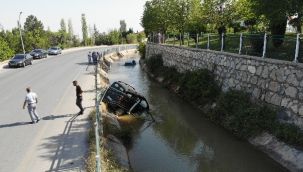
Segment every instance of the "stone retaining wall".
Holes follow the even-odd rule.
[[[196,70],[202,68],[207,69],[214,72],[216,79],[222,86],[223,91],[230,89],[244,90],[249,93],[254,97],[258,99],[274,105],[282,107],[286,110],[288,119],[287,120],[291,121],[301,127],[303,126],[303,99],[303,64],[298,64],[290,62],[271,59],[262,58],[215,51],[181,47],[156,44],[147,44],[146,55],[146,59],[154,55],[161,54],[165,65],[168,66],[175,66],[179,72],[183,72],[187,70]]]

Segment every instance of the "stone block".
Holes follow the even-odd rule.
[[[269,85],[269,90],[274,91],[272,92],[277,92],[280,88],[280,84],[277,82],[270,82]]]
[[[299,109],[299,115],[303,117],[303,107],[302,105]]]
[[[282,99],[282,97],[277,94],[274,94],[271,98],[270,103],[274,104],[275,105],[280,106]]]
[[[297,89],[294,87],[289,87],[285,90],[285,94],[290,97],[292,98],[296,98],[297,93]]]
[[[262,73],[262,77],[266,79],[267,79],[269,74],[269,70],[268,67],[265,66]]]
[[[283,98],[281,104],[282,107],[287,107],[289,103],[291,100],[292,99],[287,98]]]
[[[287,82],[293,85],[294,86],[298,86],[299,84],[298,80],[297,79],[295,74],[290,74],[287,79]]]
[[[255,74],[256,72],[256,67],[254,66],[248,66],[248,70],[251,74]]]
[[[262,66],[258,66],[257,68],[256,75],[260,76],[262,74],[263,68]]]

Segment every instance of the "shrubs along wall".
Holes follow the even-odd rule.
[[[194,71],[200,69],[206,69],[213,71],[216,81],[218,81],[223,91],[226,91],[230,89],[242,90],[260,100],[284,109],[287,113],[284,115],[283,119],[300,127],[303,128],[303,64],[298,64],[290,62],[264,58],[247,56],[222,52],[173,46],[156,44],[147,44],[146,54],[146,58],[159,54],[161,54],[163,59],[163,64],[166,66],[174,66],[179,72],[190,71]]]
[[[200,69],[193,71],[185,71],[182,73],[178,72],[176,68],[163,65],[163,60],[161,55],[154,55],[144,60],[146,66],[149,73],[156,78],[161,78],[162,84],[175,92],[185,99],[202,108],[205,117],[222,126],[240,138],[247,139],[251,137],[256,136],[264,132],[268,132],[274,135],[278,138],[287,143],[298,146],[303,146],[303,134],[297,126],[289,124],[284,124],[279,122],[276,116],[277,112],[275,108],[262,103],[256,103],[252,102],[249,94],[243,91],[229,89],[225,92],[221,92],[218,84],[213,73],[206,69]]]

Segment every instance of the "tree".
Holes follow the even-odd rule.
[[[166,33],[169,27],[172,26],[173,16],[174,12],[172,7],[176,0],[151,0],[153,1],[148,1],[145,3],[143,15],[141,19],[141,24],[144,28],[145,29],[145,33],[148,34],[154,32],[159,32]]]
[[[67,40],[68,42],[68,34],[66,29],[66,25],[64,19],[61,19],[60,24],[59,36],[58,34],[59,38],[59,45],[62,49],[66,47],[68,47]]]
[[[126,32],[127,28],[127,26],[125,20],[120,20],[120,29],[119,30],[121,33]]]
[[[273,43],[275,47],[279,47],[283,42],[283,39],[286,31],[287,19],[289,15],[293,13],[291,6],[290,0],[282,0],[276,1],[270,0],[266,1],[260,0],[249,0],[252,5],[253,11],[258,15],[263,15],[268,19],[269,23],[268,27],[271,32],[272,35],[275,35],[279,37],[279,39],[275,39],[274,38]]]
[[[67,32],[66,27],[65,20],[62,18],[60,22],[60,29],[61,31],[66,33]]]
[[[72,22],[70,18],[68,21],[68,33],[69,37],[72,37],[74,35]]]
[[[4,39],[0,37],[0,61],[2,61],[8,59],[13,56],[13,52],[14,53],[12,49],[11,50],[8,44]]]
[[[47,46],[47,38],[45,34],[44,28],[42,22],[32,15],[31,15],[27,17],[25,22],[24,25],[24,29],[25,33],[24,38],[24,42],[25,50],[28,51],[29,51],[36,48],[46,48]]]
[[[82,14],[81,17],[82,29],[83,43],[86,47],[88,44],[88,28],[85,15],[86,14]]]

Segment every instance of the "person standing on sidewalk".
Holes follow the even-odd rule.
[[[82,115],[84,111],[84,109],[82,105],[82,98],[83,100],[82,95],[83,91],[82,90],[80,86],[79,86],[77,81],[75,81],[77,80],[73,81],[73,84],[76,88],[76,105],[79,107],[80,111],[78,114],[78,115]]]
[[[32,120],[32,124],[39,122],[40,119],[38,114],[37,113],[36,108],[38,101],[37,94],[33,92],[32,92],[30,87],[28,87],[27,89],[26,87],[27,96],[26,94],[25,100],[23,105],[23,109],[25,109],[26,103],[27,105],[28,110],[31,120]]]

